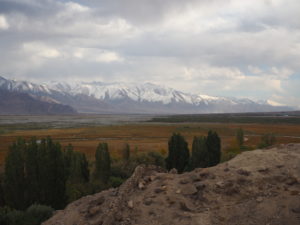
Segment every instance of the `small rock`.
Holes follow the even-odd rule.
[[[209,173],[207,172],[202,172],[199,174],[201,178],[205,178],[204,179],[209,177]]]
[[[142,181],[141,180],[138,184],[138,188],[141,190],[145,189],[145,183]]]
[[[298,183],[298,180],[294,177],[289,177],[286,182],[286,184],[290,185],[290,186]]]
[[[202,190],[207,186],[205,184],[201,182],[198,182],[194,184],[197,190]]]
[[[258,172],[263,173],[269,172],[269,168],[265,167],[261,167],[257,169]]]
[[[156,176],[152,175],[148,178],[150,178],[150,181],[154,181],[155,179],[155,177]]]
[[[300,192],[296,190],[293,190],[289,193],[294,196],[295,195],[299,195]]]
[[[201,180],[200,177],[195,174],[191,174],[193,175],[190,175],[190,179],[194,182],[200,181]]]
[[[154,192],[158,194],[159,193],[163,192],[164,190],[161,188],[158,188],[154,189]]]
[[[129,200],[127,204],[130,209],[133,209],[133,201],[131,200]]]
[[[186,184],[182,190],[182,194],[187,195],[191,195],[197,193],[198,190],[197,189],[195,186],[196,185],[191,184],[187,184],[187,186]]]
[[[259,203],[263,201],[263,198],[262,197],[259,197],[255,199],[257,200],[255,201],[259,202]]]
[[[176,192],[176,194],[180,194],[181,193],[181,189],[177,189]]]
[[[185,202],[180,202],[180,209],[184,211],[192,211],[190,207],[189,208]]]
[[[226,167],[224,170],[224,172],[228,172],[229,170],[230,169]]]
[[[144,204],[148,206],[152,204],[153,203],[152,199],[148,198],[144,200]]]
[[[237,173],[244,176],[249,176],[251,173],[248,171],[244,169],[240,169],[236,171],[238,172]]]
[[[224,188],[225,185],[224,182],[220,181],[216,183],[216,187],[219,188]]]
[[[99,213],[101,210],[97,207],[93,207],[88,210],[88,214],[86,214],[90,217],[92,217]]]
[[[291,211],[295,213],[300,213],[300,206],[298,207],[292,208]]]
[[[189,180],[187,179],[182,179],[181,181],[180,179],[180,184],[185,184],[189,183]]]
[[[171,174],[178,174],[178,172],[176,168],[172,168],[169,172]]]
[[[161,188],[163,189],[161,190],[166,190],[167,188],[166,184],[165,186],[164,184]]]

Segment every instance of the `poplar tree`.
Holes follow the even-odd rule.
[[[69,176],[69,178],[68,178],[71,183],[85,183],[89,181],[89,175],[88,162],[86,158],[84,153],[76,152],[72,152],[72,155],[70,159]]]
[[[27,200],[27,205],[30,205],[39,201],[40,197],[39,195],[40,189],[39,182],[40,184],[39,175],[38,154],[38,146],[36,138],[32,138],[27,145],[27,147],[25,153],[25,159],[24,163],[26,179],[26,188],[25,192]]]
[[[200,137],[194,137],[192,147],[192,154],[191,156],[189,169],[192,170],[196,168],[204,168],[209,166],[209,157],[207,145],[206,141],[206,137],[202,136]]]
[[[217,133],[212,131],[209,131],[207,137],[206,141],[207,145],[208,152],[209,164],[208,166],[214,166],[218,164],[220,162],[221,158],[221,141]]]
[[[178,133],[174,133],[170,138],[168,142],[168,156],[166,159],[166,167],[169,171],[173,168],[177,169],[179,173],[183,172],[188,164],[189,160],[189,155],[188,144],[185,140],[183,136],[182,136]]]
[[[13,143],[9,150],[8,154],[5,160],[4,183],[5,202],[9,206],[13,208],[22,210],[26,208],[26,204],[24,192],[26,188],[24,168],[24,156],[23,152],[25,151],[26,145],[25,141],[20,138],[14,143]]]
[[[97,148],[95,156],[95,170],[94,175],[95,179],[99,179],[102,183],[106,184],[108,182],[111,172],[111,163],[110,156],[107,143],[100,143]]]
[[[244,143],[244,134],[243,129],[239,128],[237,131],[236,135],[236,139],[239,147],[242,147]]]
[[[127,162],[128,160],[129,162],[130,156],[130,147],[128,143],[126,143],[122,151],[122,156],[123,160]]]

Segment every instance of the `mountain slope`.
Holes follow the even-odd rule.
[[[63,210],[58,212],[42,225],[54,225],[58,224],[71,225],[91,224],[114,225],[211,225],[215,224],[230,225],[239,225],[268,224],[281,225],[285,224],[294,225],[300,224],[300,144],[289,144],[270,149],[245,152],[229,161],[210,168],[198,169],[191,172],[182,174],[166,173],[157,168],[141,166],[136,168],[135,173],[119,188],[107,190],[91,196],[84,197],[70,204]]]
[[[199,95],[186,93],[170,88],[149,83],[142,84],[124,83],[83,82],[74,84],[51,82],[48,84],[35,84],[24,81],[18,81],[10,80],[0,77],[0,89],[19,92],[26,93],[41,97],[46,97],[53,101],[71,106],[80,112],[103,113],[162,113],[173,114],[184,113],[188,114],[193,113],[215,113],[238,112],[278,111],[293,110],[289,107],[269,104],[268,101],[255,102],[249,99],[228,98],[203,95]]]
[[[77,112],[71,107],[53,102],[49,102],[45,100],[36,99],[36,98],[26,93],[13,92],[2,90],[0,90],[0,115],[5,115],[12,114],[17,115],[26,114],[30,115],[45,114],[73,114]]]

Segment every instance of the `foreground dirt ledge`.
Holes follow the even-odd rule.
[[[146,225],[150,224],[175,225],[211,225],[215,224],[246,225],[300,225],[300,144],[287,144],[264,150],[256,150],[242,153],[230,161],[211,168],[199,169],[184,174],[166,173],[161,168],[141,166],[137,167],[134,174],[120,187],[82,198],[68,205],[65,210],[59,211],[42,225]]]

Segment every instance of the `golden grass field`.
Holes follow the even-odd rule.
[[[179,132],[186,137],[189,143],[190,149],[193,137],[199,135],[206,135],[209,129],[214,130],[220,135],[222,142],[222,150],[236,145],[235,140],[235,133],[238,128],[243,128],[246,139],[245,145],[255,147],[260,141],[261,135],[267,133],[275,133],[277,142],[275,144],[288,143],[300,143],[300,125],[282,124],[271,125],[269,124],[237,124],[215,123],[181,123],[174,124],[152,123],[139,123],[141,124],[113,125],[107,126],[89,127],[56,129],[16,130],[0,135],[0,163],[3,166],[4,159],[10,145],[18,137],[31,138],[33,135],[39,139],[45,137],[50,136],[55,140],[60,142],[63,147],[71,143],[76,151],[85,152],[89,159],[93,160],[94,155],[97,145],[101,142],[107,142],[109,147],[112,157],[118,157],[125,143],[129,143],[132,150],[136,149],[136,151],[141,152],[154,151],[167,152],[167,145],[169,137],[175,132]]]

